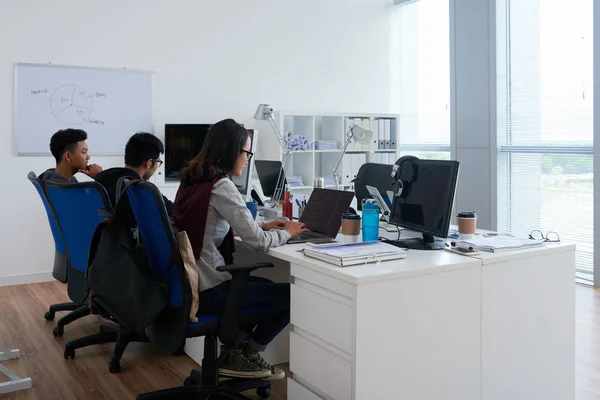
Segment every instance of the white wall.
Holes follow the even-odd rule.
[[[389,77],[390,5],[388,0],[247,0],[211,1],[183,0],[111,0],[84,3],[73,0],[38,1],[30,0],[0,0],[0,148],[0,169],[5,176],[0,200],[0,284],[49,278],[52,264],[53,243],[41,202],[25,175],[32,169],[39,174],[54,163],[52,158],[14,157],[12,133],[13,91],[13,63],[24,62],[155,70],[155,133],[162,138],[165,122],[212,122],[225,117],[233,117],[250,127],[256,126],[251,118],[258,103],[267,102],[282,110],[337,112],[390,112]],[[121,165],[121,158],[92,159],[106,167]]]

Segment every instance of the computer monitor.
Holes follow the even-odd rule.
[[[179,171],[192,159],[200,152],[210,129],[211,124],[165,124],[165,181],[179,181]],[[254,159],[251,159],[248,165],[244,170],[242,176],[234,178],[233,180],[241,194],[247,201],[251,201],[251,192],[252,186],[250,181],[252,176]],[[250,129],[248,130],[251,140],[251,152],[255,153],[257,131]]]
[[[203,145],[212,124],[165,124],[165,163],[164,167],[165,181],[179,181],[179,171],[201,151]]]
[[[256,170],[264,196],[272,198],[274,197],[276,190],[276,186],[282,166],[281,161],[261,160],[256,160],[255,162]],[[280,185],[280,190],[284,188],[286,183],[285,178]]]
[[[446,161],[417,159],[403,163],[400,175],[403,185],[400,196],[394,195],[391,212],[390,224],[413,230],[422,233],[422,238],[402,239],[394,243],[405,248],[424,250],[436,250],[444,248],[444,242],[434,240],[434,236],[446,238],[448,234],[454,200],[459,168],[459,161]]]
[[[245,199],[246,203],[252,201],[251,193],[252,189],[252,179],[254,163],[254,156],[249,162],[247,166],[240,177],[233,177],[232,179],[234,183],[237,187],[239,191]],[[252,129],[248,129],[251,141],[251,152],[255,153],[256,149],[257,135],[257,131]]]

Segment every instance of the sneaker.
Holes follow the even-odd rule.
[[[272,380],[283,379],[285,376],[285,372],[278,368],[271,365],[262,358],[258,352],[244,352],[245,357],[251,362],[256,365],[266,370],[269,370],[271,374],[266,379]]]
[[[240,349],[223,349],[219,357],[218,362],[219,367],[217,372],[222,376],[238,378],[258,378],[256,379],[268,378],[271,374],[271,370],[263,368],[250,361]]]

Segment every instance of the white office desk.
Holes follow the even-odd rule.
[[[574,400],[574,319],[574,246],[565,244],[501,254],[483,254],[478,257],[468,257],[444,251],[409,251],[407,259],[342,268],[306,257],[297,251],[306,245],[288,245],[270,250],[267,254],[254,252],[237,241],[236,262],[263,260],[275,262],[276,269],[260,271],[260,275],[292,283],[291,324],[269,347],[264,357],[273,363],[289,361],[293,376],[288,377],[288,400],[316,399],[499,400]],[[188,344],[192,353],[202,350]]]

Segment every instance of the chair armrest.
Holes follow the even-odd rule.
[[[260,262],[259,263],[239,264],[233,264],[217,267],[217,271],[222,272],[228,272],[233,273],[245,271],[251,272],[257,269],[264,268],[274,268],[274,265],[272,263]]]
[[[242,310],[244,294],[249,278],[251,271],[260,268],[274,268],[273,263],[253,263],[236,265],[236,264],[217,267],[217,270],[221,272],[231,272],[232,278],[228,293],[219,333],[219,338],[222,343],[228,345],[233,345],[235,342],[235,336],[239,328],[240,314]]]

